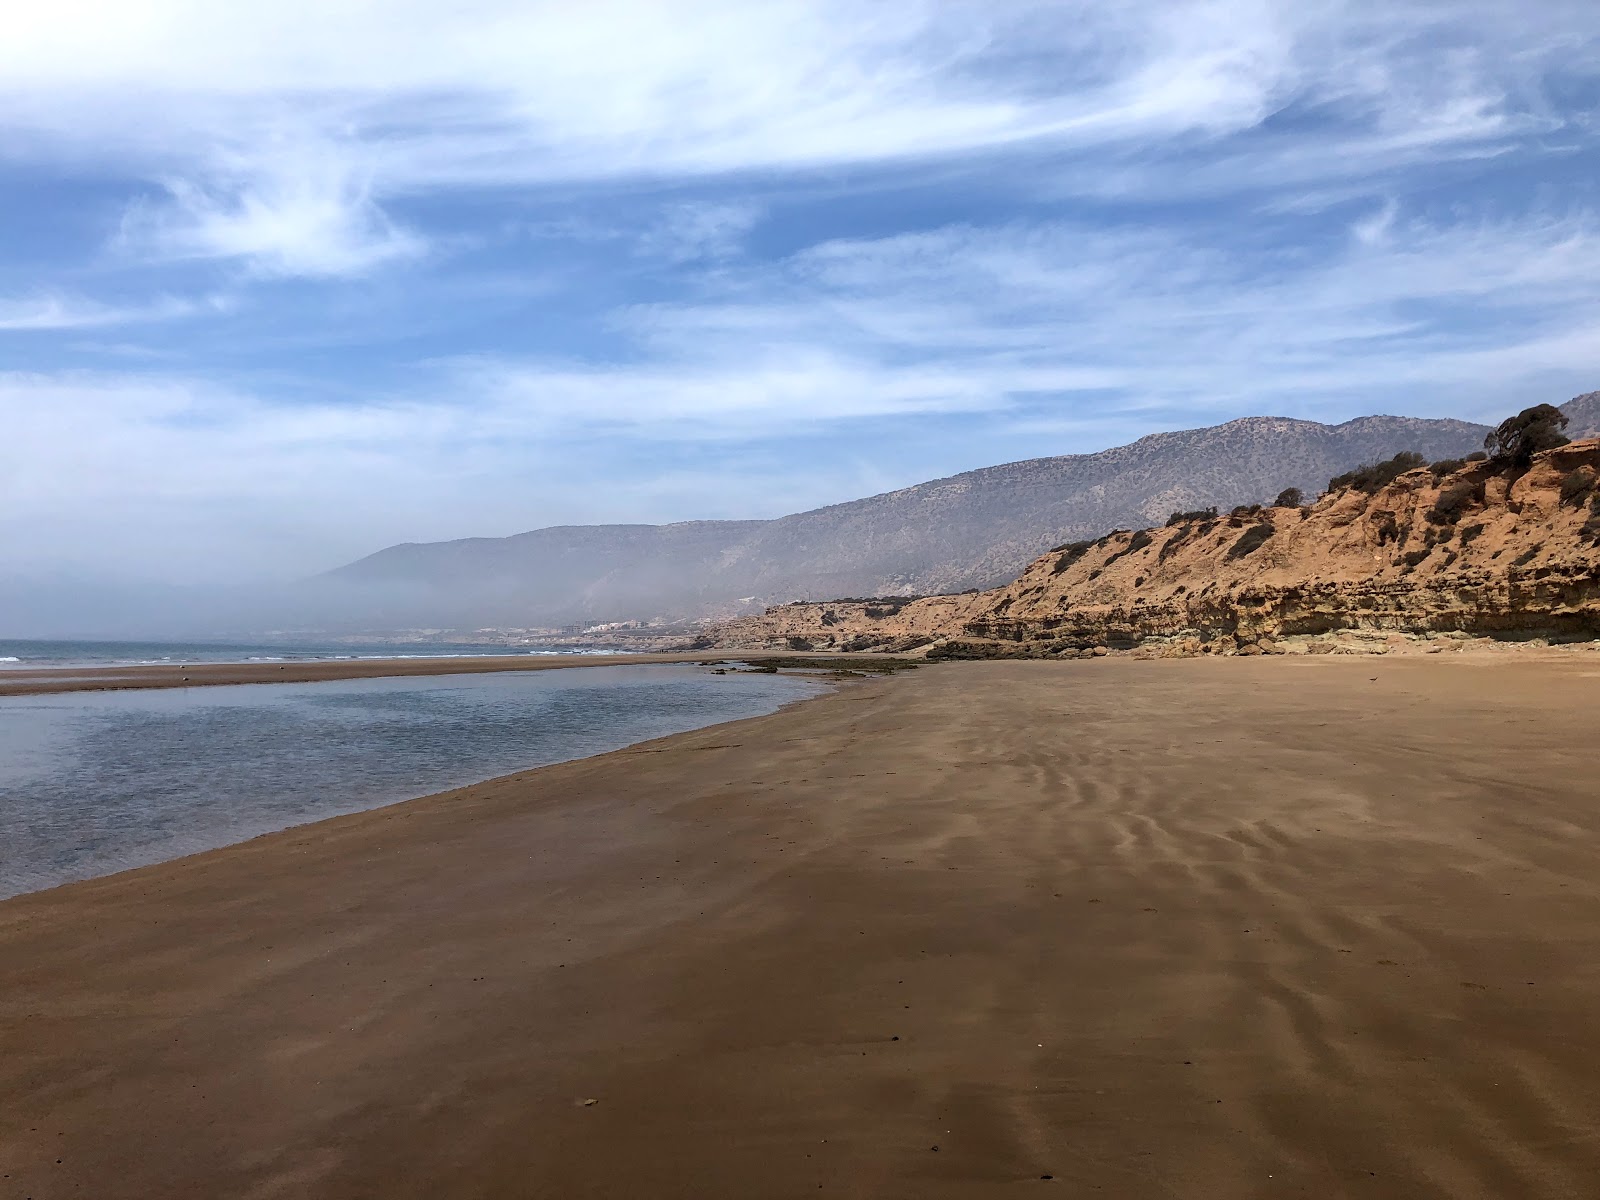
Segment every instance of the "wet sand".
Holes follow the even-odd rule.
[[[521,656],[512,655],[413,659],[373,659],[276,663],[110,666],[101,667],[16,669],[0,672],[0,695],[47,694],[64,692],[208,686],[250,683],[311,682],[348,679],[543,670],[582,667],[711,661],[723,657],[717,652],[698,651],[645,654]],[[762,655],[770,658],[787,651]]]
[[[59,1197],[958,1197],[1023,1194],[1130,1197],[1590,1197],[1600,1169],[1600,798],[1593,747],[1600,664],[1423,657],[949,664],[849,686],[793,709],[263,838],[234,848],[0,903],[0,1196]]]

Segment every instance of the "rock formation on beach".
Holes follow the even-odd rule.
[[[924,652],[935,657],[1067,657],[1140,647],[1154,654],[1263,653],[1333,648],[1318,637],[1345,630],[1381,648],[1388,638],[1479,635],[1561,639],[1600,638],[1600,439],[1588,439],[1537,454],[1526,470],[1505,461],[1446,462],[1409,468],[1404,459],[1377,477],[1339,487],[1308,506],[1242,506],[1230,512],[1175,514],[1166,526],[1116,532],[1057,548],[1037,558],[1013,582],[991,590],[907,601],[895,598],[786,605],[711,629],[703,643],[728,648],[778,646]]]

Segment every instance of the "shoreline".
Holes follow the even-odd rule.
[[[471,782],[394,798],[363,808],[314,816],[275,828],[265,829],[208,847],[188,850],[170,857],[74,879],[67,879],[18,892],[0,891],[0,906],[12,899],[36,896],[61,888],[91,883],[134,872],[180,864],[187,860],[245,845],[262,838],[270,838],[349,817],[386,810],[397,806],[428,801],[450,794],[501,783],[552,767],[631,751],[682,736],[704,732],[758,717],[734,717],[715,721],[676,733],[645,736],[609,750],[595,750],[509,771],[501,771]],[[847,681],[818,674],[810,679],[816,690],[785,700],[770,712],[762,715],[774,717],[837,691]],[[301,682],[272,678],[269,683]],[[579,663],[570,665],[613,665],[602,662],[593,664]],[[6,881],[0,877],[0,890],[6,886]]]
[[[143,664],[127,666],[24,668],[0,670],[0,696],[54,694],[69,692],[214,686],[287,682],[321,682],[333,680],[561,669],[588,667],[731,661],[740,657],[740,652],[688,651],[632,654],[520,656],[492,655],[466,657],[341,659],[280,663]],[[783,652],[773,652],[762,657],[782,656]]]
[[[1590,1120],[1600,1101],[1600,830],[1586,730],[1600,703],[1600,669],[1586,658],[1411,656],[947,663],[829,691],[778,711],[256,838],[191,857],[0,901],[0,1174],[18,1195],[472,1198],[505,1195],[719,1197],[969,1197],[1021,1186],[1183,1197],[1581,1195],[1600,1171]]]

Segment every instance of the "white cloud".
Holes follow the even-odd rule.
[[[1461,388],[1511,387],[1549,373],[1582,374],[1600,325],[1592,305],[1600,266],[1600,223],[1586,216],[1438,227],[1394,214],[1383,238],[1356,239],[1327,258],[1283,257],[1273,243],[1224,245],[1163,230],[1106,230],[1068,224],[952,229],[882,239],[825,243],[779,264],[720,271],[702,302],[643,306],[628,312],[623,325],[648,354],[642,363],[596,367],[504,361],[465,363],[457,384],[464,394],[488,398],[501,420],[530,422],[565,437],[578,428],[666,438],[750,437],[858,420],[953,413],[1019,414],[1091,393],[1099,416],[1165,406],[1196,416],[1278,411],[1334,400],[1368,411],[1401,386],[1411,405],[1455,416]],[[1130,437],[1141,431],[1131,417],[1121,424]]]
[[[372,199],[370,178],[356,168],[351,154],[339,147],[279,138],[214,164],[205,183],[178,178],[165,181],[166,201],[139,201],[125,213],[118,240],[120,248],[135,255],[171,259],[210,258],[242,261],[259,274],[308,277],[358,275],[395,260],[417,256],[424,251],[423,239],[393,222]]]
[[[675,203],[665,209],[656,223],[642,233],[636,243],[641,253],[677,264],[725,258],[736,253],[747,236],[761,220],[761,207],[750,202]]]
[[[1368,246],[1376,246],[1387,240],[1399,211],[1399,204],[1391,198],[1383,203],[1377,210],[1368,214],[1352,224],[1351,232],[1357,241]]]
[[[1003,408],[1018,397],[1110,386],[1115,376],[1101,369],[1081,369],[1065,363],[1004,368],[938,364],[902,366],[832,352],[820,345],[795,341],[755,349],[716,343],[695,361],[656,362],[642,367],[579,368],[507,362],[473,364],[455,378],[456,385],[475,397],[483,420],[501,437],[556,437],[613,433],[643,437],[745,439],[874,418],[981,412]]]
[[[445,6],[426,0],[288,0],[270,5],[190,0],[68,0],[11,11],[0,47],[0,114],[9,155],[87,160],[163,186],[170,202],[131,214],[130,237],[171,255],[237,258],[271,274],[355,274],[418,252],[421,234],[398,228],[384,207],[399,196],[447,188],[801,169],[980,153],[1031,145],[1059,157],[1054,183],[1020,176],[1016,185],[1119,192],[1318,183],[1444,158],[1495,153],[1564,125],[1541,95],[1547,73],[1593,69],[1600,39],[1585,3],[1558,0],[1513,9],[1484,0],[1352,0],[1311,6],[1292,0],[1029,0],[1000,6],[969,0],[766,0],[594,0],[583,5],[480,0]],[[1151,161],[1152,150],[1207,145],[1256,129],[1263,144],[1213,155],[1206,163]],[[1307,113],[1320,127],[1314,145],[1262,124],[1278,114]],[[1125,155],[1083,171],[1069,156],[1094,147]]]
[[[143,322],[177,319],[203,311],[220,312],[231,306],[225,297],[211,297],[201,303],[167,296],[139,306],[114,306],[79,297],[52,292],[41,292],[26,297],[10,298],[0,297],[0,332],[39,332],[99,328]]]

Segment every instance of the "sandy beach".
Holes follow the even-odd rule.
[[[697,651],[643,654],[440,657],[436,658],[379,658],[278,663],[222,663],[17,669],[0,672],[0,695],[48,694],[66,692],[209,686],[255,683],[314,682],[335,680],[542,670],[584,667],[713,661],[721,656],[716,652]]]
[[[192,858],[0,902],[0,1197],[671,1198],[1070,1196],[1221,1198],[1592,1197],[1600,1165],[1600,784],[1593,753],[1600,661],[1534,656],[955,663],[848,685],[791,709],[270,836]]]

